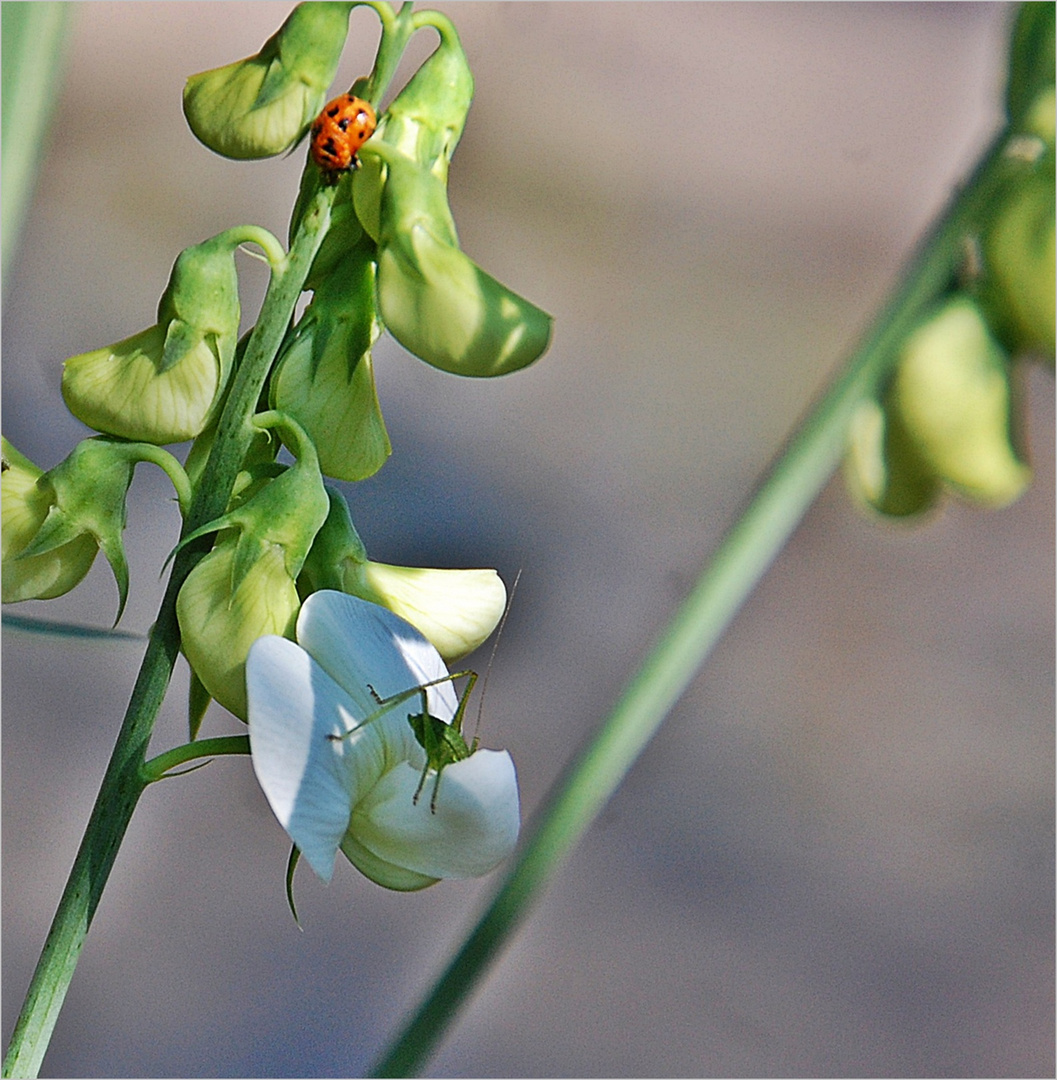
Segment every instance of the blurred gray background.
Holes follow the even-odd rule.
[[[534,368],[499,381],[465,381],[433,371],[387,341],[376,349],[378,386],[395,453],[378,476],[348,492],[354,518],[374,558],[407,564],[489,566],[524,575],[489,683],[483,741],[513,751],[527,814],[608,709],[788,432],[865,328],[915,241],[997,125],[1008,5],[449,4],[477,78],[477,99],[451,173],[452,202],[465,249],[487,269],[556,315],[554,347]],[[839,477],[831,483],[703,671],[464,1013],[430,1067],[437,1075],[996,1075],[1053,1075],[1054,394],[1051,376],[1034,370],[1024,384],[1035,485],[1012,509],[988,514],[953,504],[925,525],[904,529],[864,519],[849,503]],[[48,1076],[333,1076],[362,1074],[475,918],[496,882],[445,883],[409,897],[385,892],[343,865],[328,888],[299,873],[300,933],[283,898],[287,845],[244,760],[226,759],[145,794],[105,894],[44,1067]],[[287,14],[286,3],[77,4],[67,72],[39,188],[5,298],[3,431],[21,451],[50,468],[86,433],[60,402],[61,361],[148,326],[177,251],[238,222],[257,221],[283,237],[303,158],[242,165],[213,157],[188,134],[179,107],[184,76],[255,51]],[[53,642],[6,633],[3,654],[3,1033],[6,1041],[79,840],[132,684],[142,648]],[[167,481],[145,466],[132,487],[127,538],[133,584],[124,627],[145,632],[162,593],[157,571],[179,528]],[[12,609],[105,626],[114,616],[116,590],[103,561],[63,600]],[[378,33],[373,13],[356,10],[335,93],[369,68]],[[154,739],[157,751],[184,740],[187,673],[181,663]],[[249,257],[240,261],[249,320],[263,292],[264,270]],[[214,706],[203,733],[235,732],[242,726]]]

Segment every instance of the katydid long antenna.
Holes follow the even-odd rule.
[[[478,706],[478,713],[475,725],[474,737],[471,745],[476,746],[478,742],[479,730],[482,722],[483,708],[489,677],[503,631],[511,609],[523,568],[519,568],[512,584],[504,612],[500,620],[484,676],[482,680]]]

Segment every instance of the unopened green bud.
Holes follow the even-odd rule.
[[[315,2],[298,4],[282,26],[254,56],[188,78],[182,102],[188,123],[197,138],[218,154],[240,160],[263,158],[283,153],[295,145],[326,102],[326,91],[333,79],[348,30],[348,18],[352,3]]]
[[[428,639],[448,663],[474,651],[491,635],[503,614],[507,590],[497,572],[491,569],[439,569],[395,566],[369,561],[365,548],[352,523],[345,499],[332,488],[328,488],[330,507],[326,521],[317,534],[300,580],[303,595],[325,589],[336,589],[385,607],[408,622]]]
[[[922,513],[934,505],[940,493],[940,484],[935,474],[923,460],[904,428],[897,411],[888,412],[875,400],[861,405],[850,424],[848,453],[845,464],[845,478],[849,489],[859,502],[886,516],[907,517]]]
[[[974,302],[963,297],[951,300],[908,338],[901,353],[892,387],[891,401],[923,461],[940,477],[960,493],[977,502],[995,506],[1005,505],[1019,496],[1030,482],[1030,469],[1019,460],[1011,441],[1011,393],[1007,361]]]
[[[97,541],[89,533],[81,532],[65,542],[36,555],[26,556],[22,553],[31,545],[55,504],[53,491],[47,482],[40,483],[43,471],[22,455],[4,438],[0,478],[0,502],[2,508],[2,598],[4,603],[33,599],[50,599],[64,594],[76,586],[90,569],[98,549]]]
[[[69,358],[64,365],[62,392],[70,411],[86,425],[104,433],[160,445],[184,441],[198,435],[208,424],[221,399],[234,359],[240,314],[234,253],[242,235],[238,230],[231,230],[180,253],[159,304],[158,324],[116,344]]]
[[[292,638],[300,603],[293,579],[286,570],[283,548],[267,546],[236,584],[236,538],[230,536],[222,538],[215,548],[194,567],[181,587],[177,600],[177,616],[181,632],[182,649],[198,679],[213,698],[243,721],[246,717],[245,662],[252,643],[262,636],[273,634]]]
[[[1055,198],[1053,158],[1051,153],[1044,168],[1036,168],[1018,178],[1011,193],[997,211],[984,236],[983,249],[988,279],[984,289],[989,312],[1011,348],[1017,351],[1042,350],[1053,360],[1055,345]]]
[[[378,223],[378,298],[380,315],[388,330],[407,350],[436,368],[465,376],[489,377],[515,371],[537,360],[550,343],[551,317],[486,274],[459,249],[443,183],[435,175],[384,143],[366,145],[362,154],[383,158],[386,168]],[[361,182],[359,175],[353,180],[358,212]],[[372,225],[361,215],[365,229],[370,233]]]
[[[137,448],[133,445],[95,438],[82,441],[64,461],[44,475],[5,442],[4,459],[11,466],[3,470],[3,602],[57,597],[75,586],[88,572],[97,549],[101,549],[112,567],[119,593],[119,619],[128,592],[128,570],[122,539],[126,518],[125,496],[132,478]]]
[[[326,476],[349,481],[362,480],[378,471],[392,452],[377,396],[370,349],[380,329],[374,315],[374,282],[373,245],[365,244],[354,249],[316,280],[315,294],[284,349],[271,382],[271,405],[292,417],[306,431],[316,445],[321,470]]]

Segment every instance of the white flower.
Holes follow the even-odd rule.
[[[407,718],[422,711],[421,695],[415,694],[384,709],[375,698],[388,699],[450,674],[436,650],[414,627],[384,608],[338,591],[314,592],[303,604],[297,623],[297,644],[273,635],[256,641],[246,663],[250,745],[255,772],[275,815],[318,876],[329,882],[338,848],[367,876],[386,887],[404,890],[422,888],[440,879],[483,876],[510,854],[516,841],[520,822],[517,780],[509,753],[482,750],[444,767],[434,806],[425,792],[432,792],[435,777],[428,778],[423,797],[414,801],[427,761]],[[459,704],[451,682],[443,682],[426,690],[429,713],[448,724]]]

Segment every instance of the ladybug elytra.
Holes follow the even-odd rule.
[[[311,156],[319,168],[326,174],[333,175],[358,166],[356,153],[375,131],[377,124],[375,111],[368,102],[346,93],[328,103],[313,123],[311,129]]]

